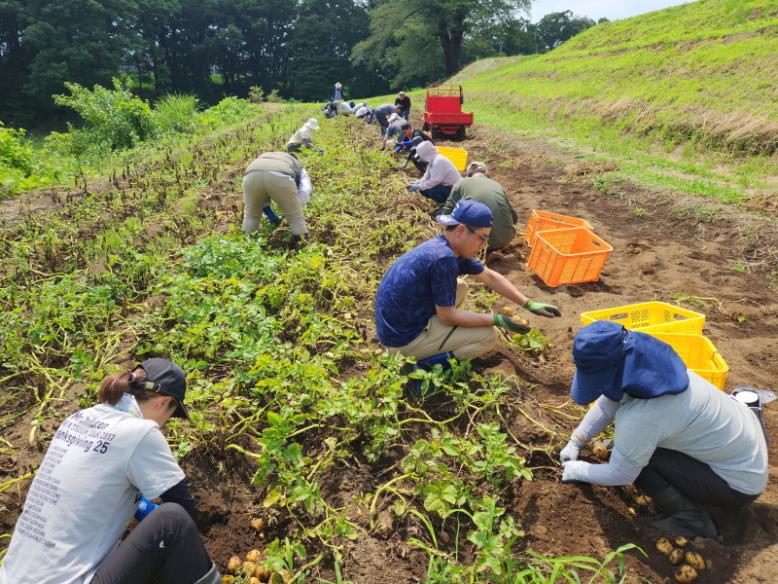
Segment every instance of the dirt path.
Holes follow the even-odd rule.
[[[726,389],[742,384],[774,389],[778,371],[778,296],[767,284],[765,274],[740,273],[737,269],[750,252],[747,248],[748,229],[760,229],[750,237],[759,239],[768,251],[778,238],[773,222],[724,210],[713,224],[700,222],[681,210],[688,205],[702,205],[702,201],[680,202],[626,185],[607,196],[593,187],[589,168],[552,151],[538,152],[538,144],[477,129],[463,145],[474,159],[485,160],[492,170],[492,176],[504,186],[520,216],[519,228],[522,232],[532,209],[542,209],[585,218],[614,249],[598,283],[548,288],[525,267],[530,252],[519,235],[514,241],[517,248],[504,259],[490,264],[531,296],[560,305],[563,318],[537,322],[553,344],[545,362],[518,369],[519,378],[536,380],[530,387],[523,386],[530,411],[537,412],[543,421],[569,431],[575,424],[543,415],[545,404],[560,405],[568,400],[569,382],[574,371],[570,356],[573,335],[580,327],[580,312],[655,299],[670,302],[686,298],[684,305],[708,315],[705,330],[731,368]],[[568,486],[558,483],[559,471],[536,472],[536,481],[522,484],[514,495],[516,517],[527,531],[526,546],[547,553],[596,555],[630,541],[644,547],[651,555],[638,570],[654,582],[672,576],[672,566],[654,552],[655,531],[650,527],[650,514],[643,512],[632,520],[625,495],[615,489]],[[703,554],[713,563],[701,582],[771,583],[778,560],[778,469],[771,464],[769,489],[748,509],[729,512],[719,511],[714,515],[724,543],[706,542]],[[526,438],[534,429],[519,413],[512,419],[513,431]],[[766,419],[769,433],[778,433],[778,406],[767,406]],[[775,462],[778,449],[773,441],[769,457]],[[547,157],[560,162],[546,163]]]

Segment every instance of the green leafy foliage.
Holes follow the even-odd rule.
[[[92,148],[115,150],[131,148],[138,143],[151,137],[154,133],[153,114],[149,105],[133,95],[122,81],[115,77],[112,90],[95,84],[92,91],[76,83],[65,82],[65,87],[70,91],[70,95],[55,95],[54,100],[57,105],[69,107],[81,116],[85,124],[83,128],[78,130],[71,128],[70,133],[85,136],[85,140],[75,139],[71,141],[71,152],[76,155],[81,154],[85,144]]]

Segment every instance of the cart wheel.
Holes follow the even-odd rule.
[[[429,124],[425,121],[422,127],[422,131],[427,132],[429,132],[430,128]]]
[[[466,129],[464,125],[457,130],[456,137],[457,140],[464,140],[466,137]]]

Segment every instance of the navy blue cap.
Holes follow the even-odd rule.
[[[674,350],[667,344],[647,334],[628,330],[618,323],[606,321],[597,321],[581,329],[576,335],[573,345],[573,360],[576,366],[576,370],[571,389],[572,398],[576,403],[584,405],[590,403],[602,395],[614,401],[621,401],[624,393],[638,398],[649,399],[665,395],[682,393],[688,386],[688,375],[686,366]]]
[[[439,215],[434,219],[440,224],[449,226],[454,225],[463,224],[472,228],[483,228],[492,227],[493,219],[493,213],[486,205],[478,201],[472,200],[460,200],[455,207],[450,215]]]

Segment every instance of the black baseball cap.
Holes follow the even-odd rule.
[[[146,380],[135,382],[139,384],[145,384],[145,390],[172,397],[176,400],[178,407],[172,416],[190,420],[189,414],[184,404],[186,389],[186,375],[180,367],[169,359],[161,358],[150,358],[140,363],[135,369],[139,368],[143,369],[146,375]]]

